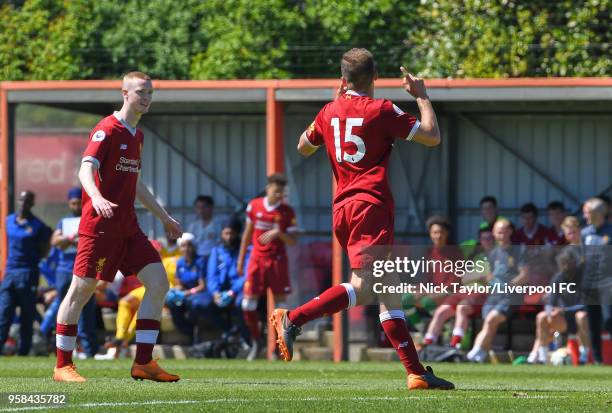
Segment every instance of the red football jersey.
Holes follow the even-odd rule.
[[[542,225],[536,224],[537,226],[535,231],[530,234],[526,234],[524,227],[519,228],[512,236],[512,243],[516,245],[545,245],[549,234],[548,229]]]
[[[95,178],[96,184],[104,198],[118,205],[113,211],[113,218],[107,219],[97,214],[93,208],[90,197],[83,189],[83,209],[78,234],[96,237],[100,236],[118,238],[129,237],[139,231],[134,205],[137,183],[141,165],[141,153],[143,141],[143,132],[139,129],[131,128],[128,124],[118,118],[116,113],[101,120],[91,132],[88,145],[83,155],[83,162],[92,162],[98,166],[98,173]]]
[[[266,232],[278,227],[281,231],[290,233],[298,230],[297,226],[295,214],[291,207],[283,203],[279,203],[275,205],[269,205],[266,197],[254,199],[249,203],[246,210],[247,214],[247,219],[253,223],[254,227],[252,239],[253,249],[250,255],[267,256],[274,256],[286,254],[285,245],[282,240],[276,239],[269,243],[264,245],[259,242],[259,237]]]
[[[419,121],[413,116],[404,112],[389,100],[373,98],[349,91],[338,98],[324,106],[308,129],[306,134],[309,141],[313,146],[325,145],[337,184],[337,189],[334,201],[334,208],[339,207],[351,200],[360,200],[379,205],[387,205],[393,208],[393,197],[388,183],[387,170],[394,139],[412,139],[419,126]]]

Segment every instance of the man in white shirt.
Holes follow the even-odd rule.
[[[197,249],[197,255],[203,257],[207,260],[213,248],[220,243],[219,235],[221,231],[221,227],[218,220],[214,218],[214,201],[211,196],[203,195],[199,195],[194,202],[194,207],[199,220],[191,223],[188,227],[188,232],[194,234],[195,238],[195,242]]]

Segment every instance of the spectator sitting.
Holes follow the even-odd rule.
[[[231,319],[237,320],[240,333],[245,342],[250,341],[248,330],[244,324],[241,307],[245,277],[239,274],[237,270],[237,262],[240,244],[241,223],[237,220],[229,219],[222,224],[221,238],[222,244],[214,247],[209,258],[207,268],[207,290],[212,294],[214,302],[213,310],[214,314],[212,321],[226,334],[230,334],[232,327]],[[248,252],[245,261],[245,271],[248,261]],[[222,316],[223,312],[227,314],[226,321]]]
[[[214,217],[214,199],[210,196],[204,195],[200,195],[194,200],[194,205],[198,220],[188,225],[188,232],[193,234],[194,238],[193,242],[196,248],[196,254],[206,262],[214,246],[218,245],[219,241],[219,236],[221,229],[218,221]]]
[[[427,225],[433,245],[428,254],[428,259],[445,265],[448,260],[455,262],[462,259],[461,255],[458,248],[448,246],[448,240],[450,232],[450,225],[445,218],[435,216],[428,219]],[[435,310],[431,321],[428,327],[424,338],[423,345],[429,345],[437,342],[440,333],[445,322],[454,315],[457,305],[457,298],[453,295],[447,296],[442,295],[438,296],[428,296],[440,304]],[[435,285],[449,285],[453,282],[461,282],[453,272],[435,271],[431,276],[430,281]],[[463,333],[459,329],[455,329],[454,333],[463,337]]]
[[[206,261],[203,257],[199,257],[196,252],[196,248],[194,244],[194,235],[187,232],[179,238],[178,243],[181,255],[177,262],[175,277],[175,287],[169,291],[166,299],[166,303],[171,313],[173,322],[176,328],[193,342],[194,341],[194,322],[190,318],[189,312],[193,301],[199,301],[201,306],[201,298],[205,298],[210,303],[212,303],[212,296],[206,291],[204,278],[206,269],[205,265]]]
[[[572,216],[566,216],[561,225],[564,234],[565,244],[577,246],[582,244],[580,223],[576,217]]]
[[[498,218],[498,206],[497,199],[493,196],[488,195],[483,197],[480,201],[479,205],[480,207],[481,216],[483,220],[479,226],[479,229],[485,229],[487,228],[492,231],[493,226]]]
[[[548,347],[552,339],[552,332],[563,333],[567,331],[572,338],[578,332],[580,340],[580,357],[576,354],[575,359],[579,358],[586,364],[590,343],[588,322],[585,306],[581,304],[581,294],[577,289],[572,293],[561,290],[561,285],[572,283],[579,287],[582,268],[580,264],[581,260],[578,250],[571,246],[562,250],[556,258],[559,271],[552,279],[550,285],[556,287],[556,293],[549,295],[545,311],[539,312],[536,318],[536,338],[531,352],[527,360],[528,363],[533,364],[537,363],[548,364]],[[571,337],[568,341],[568,348],[570,343]],[[578,348],[573,346],[576,351]]]
[[[566,245],[567,243],[564,236],[564,232],[562,228],[562,223],[566,215],[566,211],[565,207],[563,203],[559,201],[550,202],[547,208],[548,216],[549,221],[551,225],[549,228],[549,233],[547,237],[546,243],[550,245]]]
[[[607,352],[612,355],[612,344],[608,338],[607,343],[602,343],[602,329],[612,334],[612,257],[608,245],[612,245],[612,224],[608,223],[606,218],[608,214],[607,206],[604,201],[598,198],[591,198],[584,203],[583,213],[588,225],[582,231],[582,241],[584,245],[584,252],[585,268],[583,276],[583,291],[586,299],[594,362],[602,364],[603,360],[604,345],[608,347]]]
[[[489,256],[489,263],[491,267],[491,272],[489,276],[489,285],[502,284],[521,285],[527,277],[526,268],[523,259],[523,248],[513,247],[511,242],[512,234],[512,227],[510,221],[504,218],[499,218],[492,229],[497,245],[491,252]],[[499,326],[506,321],[510,313],[513,296],[509,294],[494,293],[488,296],[482,308],[482,316],[484,320],[483,326],[476,338],[473,348],[467,355],[467,360],[475,362],[484,362],[491,347]]]
[[[467,295],[463,295],[458,293],[448,299],[447,301],[437,308],[429,325],[424,344],[429,344],[427,338],[431,338],[434,343],[441,332],[444,323],[450,318],[455,316],[455,320],[451,338],[449,345],[459,349],[464,336],[467,330],[470,317],[479,313],[482,307],[482,303],[486,298],[486,294],[474,293]],[[491,230],[487,227],[483,227],[479,232],[479,241],[478,246],[468,258],[473,262],[478,262],[483,263],[485,270],[481,272],[476,271],[472,273],[465,274],[461,279],[462,285],[477,284],[482,284],[484,281],[489,270],[488,266],[487,255],[491,252],[495,245],[494,239]]]
[[[537,222],[538,214],[537,207],[532,203],[525,203],[520,210],[520,218],[522,225],[513,235],[512,242],[515,245],[545,245],[549,232],[547,228]]]

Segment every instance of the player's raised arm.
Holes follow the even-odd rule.
[[[118,205],[106,200],[101,194],[95,182],[94,174],[98,172],[98,166],[93,162],[87,160],[82,162],[79,171],[78,176],[82,186],[92,200],[92,205],[97,214],[102,216],[105,218],[111,218],[113,215],[113,208],[116,208]]]
[[[420,124],[414,136],[413,140],[427,146],[437,146],[441,141],[439,128],[435,112],[427,94],[423,79],[414,76],[407,71],[404,67],[400,67],[403,77],[403,86],[405,90],[413,96],[416,100],[421,116]]]
[[[182,235],[183,231],[181,224],[169,215],[167,211],[159,204],[153,195],[142,181],[138,179],[136,191],[136,196],[139,201],[162,222],[169,238],[176,239]]]

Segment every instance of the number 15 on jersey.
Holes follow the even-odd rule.
[[[365,156],[366,150],[365,143],[359,136],[352,134],[352,128],[356,126],[362,126],[363,122],[363,118],[347,118],[345,132],[343,142],[340,132],[340,118],[331,118],[331,124],[334,131],[334,138],[336,159],[338,163],[342,163],[344,161],[351,163],[357,163]],[[357,148],[356,152],[352,154],[347,153],[346,150],[343,154],[342,147],[344,142],[351,142],[355,144]]]

